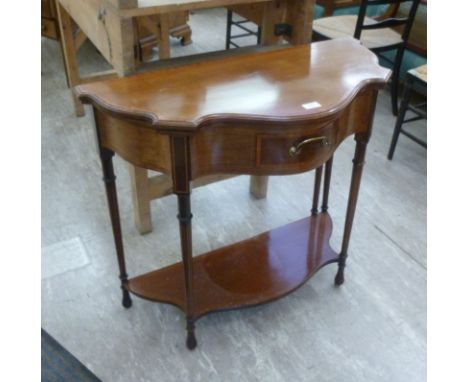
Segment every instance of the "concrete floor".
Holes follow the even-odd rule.
[[[426,380],[426,150],[401,136],[393,162],[387,161],[386,156],[395,120],[390,111],[390,100],[386,89],[380,95],[351,239],[345,285],[339,288],[332,286],[336,265],[327,266],[296,292],[276,302],[255,308],[209,315],[197,322],[198,348],[192,353],[185,348],[184,316],[175,308],[134,298],[133,308],[126,310],[121,307],[118,273],[98,157],[95,150],[91,112],[82,118],[74,117],[69,91],[66,86],[58,43],[42,39],[42,327],[104,381],[328,381],[339,382],[360,381],[417,382]],[[193,190],[194,252],[198,254],[304,217],[309,213],[313,176],[311,172],[293,176],[271,178],[268,196],[265,200],[255,200],[248,193],[248,177],[243,176]],[[117,157],[116,166],[122,222],[130,276],[175,262],[180,259],[175,197],[171,196],[152,202],[153,233],[141,237],[133,226],[129,180],[124,161]],[[335,155],[329,211],[334,219],[333,248],[339,248],[350,178],[353,139],[347,139]],[[172,40],[174,56],[224,48],[225,10],[210,10],[191,15],[194,44],[185,48]],[[91,45],[86,44],[79,53],[83,72],[107,67]],[[416,133],[425,136],[426,123],[415,123]]]

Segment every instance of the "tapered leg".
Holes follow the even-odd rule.
[[[392,79],[391,88],[391,93],[392,111],[394,116],[398,116],[398,99],[399,81],[401,64],[403,59],[404,51],[406,50],[402,47],[398,49],[396,54],[395,61],[393,65]]]
[[[195,335],[195,318],[193,312],[194,301],[193,290],[193,272],[192,249],[192,242],[191,219],[192,219],[190,197],[190,144],[189,137],[171,137],[172,174],[173,189],[178,199],[178,215],[180,231],[180,236],[182,256],[184,272],[185,300],[186,326],[187,333],[186,346],[192,351],[197,345],[197,341]]]
[[[402,101],[400,107],[393,134],[391,143],[388,154],[387,159],[392,160],[396,146],[401,130],[411,96],[412,88],[412,81],[409,75],[403,92]]]
[[[228,9],[227,11],[227,15],[226,34],[226,38],[225,49],[228,50],[230,49],[230,45],[232,26],[232,21],[233,15],[232,11]]]
[[[313,202],[311,213],[314,215],[318,214],[319,194],[320,196],[321,181],[323,169],[323,166],[319,166],[315,171],[315,181],[314,185]]]
[[[193,307],[193,286],[192,251],[192,242],[191,221],[192,217],[190,205],[190,194],[178,194],[178,207],[179,211],[178,215],[180,231],[181,246],[184,270],[185,294],[186,294],[187,336],[186,344],[189,349],[192,350],[196,347],[197,343],[194,331],[195,329],[195,323],[192,315]]]
[[[118,202],[115,181],[116,178],[114,172],[112,158],[114,156],[114,152],[110,150],[100,147],[100,153],[103,171],[103,179],[105,184],[109,210],[112,226],[115,245],[120,273],[121,286],[123,294],[122,305],[126,308],[131,307],[132,303],[129,293],[127,289],[128,277],[126,270],[122,237],[119,213]]]
[[[368,136],[363,134],[356,134],[355,138],[356,142],[356,147],[353,162],[353,170],[347,209],[345,223],[342,247],[338,263],[338,271],[335,278],[335,284],[340,285],[344,283],[344,270],[346,263],[347,254],[351,232],[358,196],[364,161]]]
[[[325,167],[325,175],[324,180],[323,197],[322,204],[321,208],[322,212],[327,212],[328,208],[328,204],[329,192],[331,180],[331,175],[333,163],[333,156],[326,162]]]

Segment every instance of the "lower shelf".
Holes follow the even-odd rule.
[[[329,247],[329,241],[332,231],[332,220],[326,212],[314,216],[308,217],[264,233],[244,241],[209,252],[193,258],[193,295],[194,319],[210,312],[251,306],[274,300],[296,289],[304,283],[319,269],[326,264],[338,261],[338,254]],[[183,263],[179,263],[130,279],[128,283],[128,290],[137,296],[154,301],[172,304],[185,311],[185,297]]]

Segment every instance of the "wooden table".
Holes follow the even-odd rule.
[[[257,305],[274,300],[295,290],[307,281],[318,269],[327,264],[337,262],[339,268],[334,282],[339,285],[344,282],[344,270],[367,144],[370,137],[378,89],[382,88],[389,77],[390,71],[379,66],[376,56],[353,39],[346,38],[287,48],[146,73],[130,77],[79,86],[76,90],[78,98],[94,107],[97,135],[119,267],[124,307],[131,307],[130,292],[145,299],[176,305],[185,312],[187,321],[187,347],[193,349],[196,345],[195,320],[211,312]],[[311,215],[247,240],[192,258],[191,205],[191,183],[205,176],[217,174],[283,175],[303,172],[316,169]],[[112,159],[115,152],[136,166],[163,172],[173,179],[173,192],[177,195],[182,261],[172,265],[129,279],[126,269]],[[328,203],[333,154],[343,140],[350,135],[354,135],[356,146],[342,246],[339,253],[331,248],[329,242],[332,231],[332,221],[328,211]],[[323,167],[324,181],[321,208],[319,204]]]
[[[158,15],[160,20],[158,26],[161,38],[159,42],[159,58],[170,58],[168,25],[171,13],[175,12],[218,7],[239,4],[258,3],[262,5],[262,45],[278,44],[284,36],[292,44],[301,44],[310,42],[312,27],[312,10],[315,0],[181,0],[177,1],[171,0],[57,0],[59,21],[62,32],[62,39],[69,84],[75,86],[83,82],[90,82],[107,78],[116,74],[123,77],[136,71],[134,56],[134,26],[132,20],[136,17]],[[129,166],[132,185],[135,223],[140,233],[146,233],[152,231],[150,201],[171,192],[172,184],[169,177],[161,176],[149,178],[146,170],[133,166]],[[76,57],[76,51],[73,46],[72,19],[77,24],[115,70],[110,72],[99,73],[84,80],[80,78]],[[251,177],[251,194],[259,198],[265,197],[267,190],[267,177]],[[225,177],[215,176],[199,180],[198,184],[205,184]],[[77,114],[82,115],[84,110],[80,102],[74,97]]]

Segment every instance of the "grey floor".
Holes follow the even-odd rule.
[[[126,310],[120,306],[121,294],[99,163],[94,144],[93,125],[89,110],[84,118],[74,118],[69,91],[66,86],[59,46],[56,42],[42,39],[42,326],[64,346],[104,381],[332,381],[336,382],[363,381],[413,382],[426,381],[426,151],[406,138],[401,138],[393,161],[387,161],[386,156],[395,120],[391,114],[388,91],[384,90],[379,99],[350,247],[345,283],[340,289],[332,286],[336,265],[327,266],[296,292],[276,302],[251,309],[209,315],[197,322],[198,349],[190,353],[184,346],[184,316],[175,308],[134,298],[132,309]],[[194,252],[198,254],[304,217],[309,214],[313,173],[271,178],[268,196],[265,200],[255,200],[248,193],[248,177],[243,176],[193,190]],[[153,233],[141,237],[133,226],[129,181],[125,162],[118,158],[116,164],[123,229],[130,276],[176,262],[180,259],[175,197],[169,196],[152,202]],[[193,45],[184,48],[175,40],[171,41],[174,56],[224,48],[225,10],[197,11],[189,20],[193,30]],[[350,177],[353,140],[348,138],[336,153],[329,210],[335,220],[332,246],[339,249]],[[83,72],[107,67],[92,46],[87,43],[79,53]],[[414,128],[419,135],[425,136],[426,123],[416,123]]]

